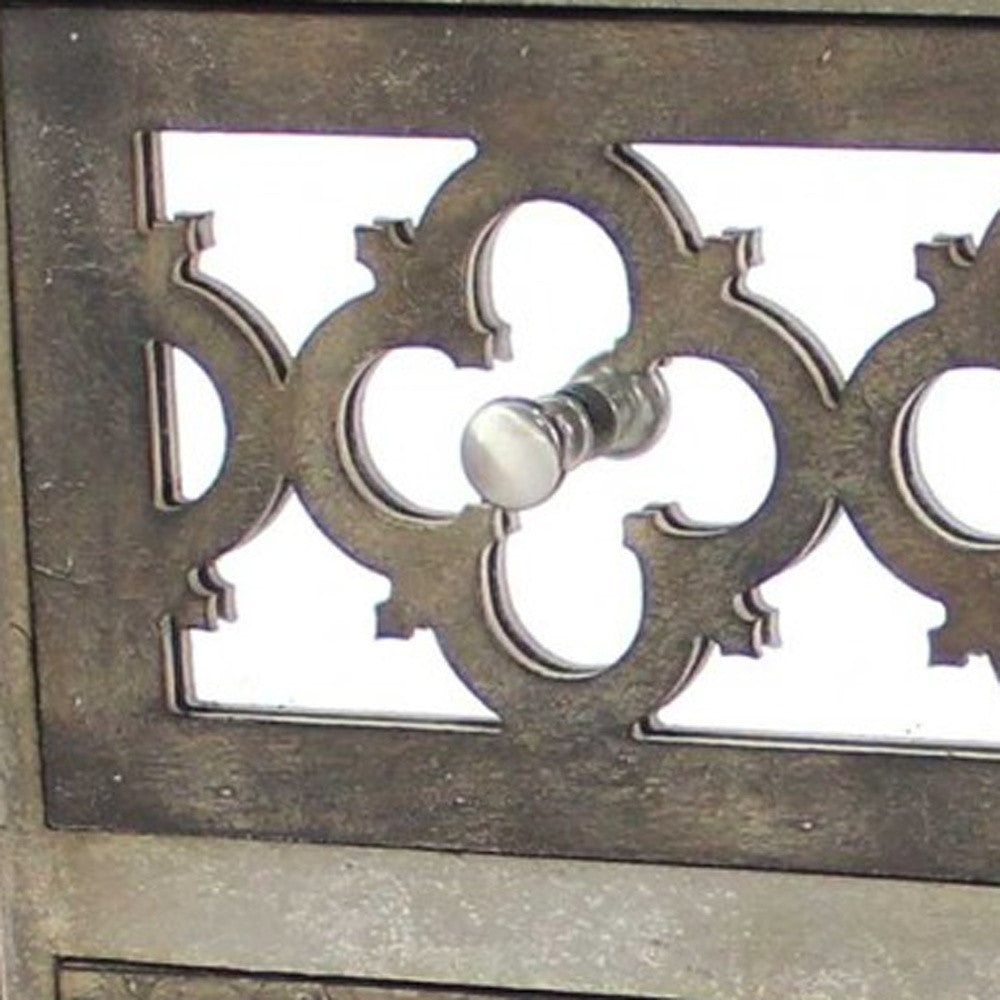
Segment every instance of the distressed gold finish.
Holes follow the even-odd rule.
[[[879,559],[905,582],[947,605],[947,623],[931,638],[933,662],[958,664],[981,652],[1000,665],[1000,544],[951,522],[920,478],[910,437],[927,385],[956,366],[1000,366],[993,325],[1000,306],[1000,222],[978,247],[953,239],[916,247],[917,272],[935,291],[934,307],[886,334],[846,379],[802,324],[746,287],[755,247],[750,233],[704,240],[678,192],[633,151],[640,141],[728,142],[920,149],[1000,150],[1000,27],[994,21],[787,16],[334,7],[318,12],[28,6],[2,10],[4,221],[12,257],[0,344],[0,551],[4,665],[0,678],[0,963],[6,1000],[101,1000],[134,995],[411,998],[502,991],[735,998],[791,996],[995,997],[1000,978],[990,934],[1000,873],[1000,753],[985,750],[673,738],[648,719],[691,680],[711,643],[736,654],[758,652],[775,630],[757,587],[810,552],[842,509]],[[721,360],[761,396],[777,432],[778,470],[770,495],[749,522],[729,529],[693,525],[662,495],[627,519],[624,532],[644,575],[643,622],[633,647],[611,668],[583,673],[538,647],[516,619],[504,583],[504,548],[517,519],[484,503],[445,517],[410,508],[378,475],[366,451],[359,404],[371,369],[395,347],[429,345],[461,365],[489,366],[507,347],[487,281],[492,240],[506,213],[532,197],[565,201],[597,220],[623,255],[630,286],[631,324],[606,361],[627,376],[682,354]],[[295,357],[252,304],[199,272],[209,220],[165,218],[157,138],[166,129],[471,136],[480,152],[440,188],[419,227],[403,219],[359,229],[358,256],[376,275],[376,289],[328,316]],[[233,595],[214,562],[262,528],[294,490],[331,542],[393,583],[377,620],[383,637],[432,629],[454,670],[499,717],[495,726],[211,712],[188,697],[187,633],[234,614]],[[197,358],[220,391],[231,441],[217,482],[196,502],[178,490],[170,346]],[[546,908],[563,891],[575,892],[571,918]],[[808,942],[829,933],[828,951],[809,952]],[[955,948],[933,952],[955,927]]]
[[[627,18],[351,13],[322,15],[20,10],[8,13],[5,32],[16,304],[47,819],[55,827],[290,838],[330,842],[996,880],[998,764],[989,752],[919,750],[670,740],[644,721],[690,679],[710,641],[733,653],[757,650],[774,626],[756,586],[809,551],[843,503],[879,556],[908,582],[949,603],[951,616],[935,647],[938,660],[991,650],[993,544],[944,524],[911,466],[905,430],[922,386],[948,366],[993,363],[989,350],[993,235],[978,257],[964,244],[920,252],[921,268],[942,287],[939,305],[878,344],[847,386],[802,324],[745,289],[754,244],[746,234],[703,241],[679,194],[632,152],[631,141],[693,139],[984,149],[1000,145],[995,27],[984,25],[651,17]],[[691,353],[724,361],[760,394],[778,431],[779,474],[761,511],[734,530],[700,530],[655,496],[625,527],[647,579],[643,629],[622,662],[602,672],[571,671],[529,641],[505,598],[502,549],[513,519],[484,505],[445,519],[405,508],[370,467],[357,414],[366,372],[393,346],[433,345],[459,364],[488,364],[502,334],[481,266],[503,213],[530,197],[560,198],[588,212],[613,238],[628,267],[633,321],[610,359],[621,372],[641,372],[663,358]],[[198,274],[198,255],[210,233],[204,220],[164,220],[155,139],[160,129],[196,127],[469,135],[480,154],[441,188],[418,229],[403,221],[359,231],[359,254],[377,275],[376,291],[343,307],[319,327],[295,359],[249,303]],[[233,610],[213,560],[263,526],[292,487],[333,542],[393,581],[378,621],[385,636],[431,627],[456,671],[501,718],[494,728],[337,719],[226,717],[191,705],[185,693],[185,633]],[[171,476],[170,375],[164,344],[185,348],[203,365],[221,391],[232,442],[217,484],[198,502],[182,502]]]

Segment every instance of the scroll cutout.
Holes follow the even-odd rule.
[[[151,342],[147,348],[147,367],[150,391],[154,489],[160,504],[169,507],[196,500],[208,492],[220,474],[229,442],[221,400],[210,378],[196,361],[182,350],[159,342]],[[177,401],[182,395],[187,405],[180,409]]]

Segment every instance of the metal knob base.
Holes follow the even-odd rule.
[[[535,400],[517,397],[502,397],[487,404],[473,415],[466,427],[461,444],[462,462],[467,478],[484,500],[509,510],[522,510],[541,504],[555,493],[567,473],[588,459],[604,456],[621,458],[636,455],[650,448],[661,436],[669,420],[669,399],[666,385],[657,371],[639,374],[623,373],[611,367],[603,357],[584,365],[569,385],[552,395]]]

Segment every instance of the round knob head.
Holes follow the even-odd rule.
[[[475,413],[466,427],[461,444],[462,463],[467,477],[475,489],[486,501],[507,509],[520,510],[540,504],[555,492],[564,475],[559,436],[539,404],[526,399],[508,398],[490,402]]]

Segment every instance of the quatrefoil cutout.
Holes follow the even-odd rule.
[[[634,640],[641,616],[642,582],[637,560],[622,544],[622,517],[686,486],[684,506],[693,498],[699,519],[722,527],[748,520],[765,499],[773,477],[774,435],[766,412],[746,383],[723,366],[699,359],[678,359],[664,369],[673,397],[668,431],[651,450],[626,459],[589,461],[575,468],[547,501],[518,514],[519,527],[505,542],[506,591],[525,644],[542,650],[541,661],[563,661],[565,668],[592,672],[617,660]],[[498,314],[510,323],[513,358],[487,371],[457,370],[435,352],[411,348],[393,350],[377,365],[366,387],[360,425],[367,441],[365,450],[391,494],[405,498],[404,509],[453,512],[478,499],[459,462],[461,434],[474,412],[497,397],[540,396],[567,381],[581,359],[604,354],[629,325],[627,277],[616,247],[597,225],[577,210],[557,202],[536,202],[516,208],[504,221],[489,259],[491,290]],[[727,427],[720,426],[720,410],[732,418]]]

